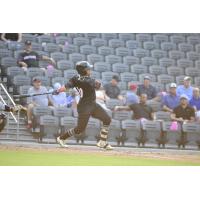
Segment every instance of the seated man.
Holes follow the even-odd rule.
[[[35,106],[48,106],[48,104],[49,100],[47,95],[45,94],[46,95],[41,95],[29,97],[27,100],[28,106],[27,112],[28,124],[27,128],[32,128],[32,111]],[[32,87],[28,90],[28,94],[30,95],[37,94],[41,94],[46,93],[48,92],[46,88],[47,87],[41,86],[41,80],[37,78],[36,78],[34,79],[33,80],[33,87]]]
[[[176,83],[172,83],[170,84],[169,93],[164,96],[163,99],[162,103],[162,107],[164,111],[170,112],[172,113],[174,108],[178,106],[180,101],[180,97],[176,94]]]
[[[177,95],[182,96],[180,95],[184,94],[188,97],[189,101],[192,97],[193,93],[193,87],[191,85],[191,78],[187,76],[184,78],[184,80],[183,85],[179,85],[177,88]]]
[[[139,103],[139,99],[137,95],[136,96],[137,85],[135,84],[129,84],[129,91],[127,91],[125,98],[125,104],[127,105],[136,104],[134,103]]]
[[[53,94],[49,95],[49,100],[52,106],[53,105],[55,107],[67,106],[67,97],[65,92],[60,92],[60,93],[55,95]],[[54,86],[54,90],[57,90],[61,88],[61,84],[59,83],[55,83]]]
[[[147,94],[148,101],[149,100],[154,100],[152,99],[156,98],[157,94],[156,88],[150,84],[150,78],[149,76],[145,76],[144,79],[144,80],[143,84],[139,85],[138,84],[137,95],[140,96],[142,94]]]
[[[193,90],[193,94],[192,98],[189,102],[190,106],[192,106],[195,110],[196,114],[196,118],[199,123],[200,121],[200,92],[199,88],[194,88]]]
[[[32,50],[32,45],[31,41],[26,41],[25,43],[25,47],[24,52],[20,53],[18,59],[18,65],[23,68],[24,71],[27,71],[27,68],[32,67],[39,67],[39,61],[40,59],[48,61],[52,63],[53,64],[55,64],[55,61],[51,58],[50,58],[47,56],[41,56],[36,52]]]
[[[122,100],[123,98],[120,94],[120,88],[118,87],[118,83],[120,79],[119,78],[117,75],[114,75],[112,78],[111,82],[106,84],[105,86],[104,84],[104,89],[106,94],[109,98],[118,99]]]

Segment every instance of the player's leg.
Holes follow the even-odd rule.
[[[78,119],[77,126],[74,128],[69,129],[64,133],[60,135],[57,139],[57,142],[63,147],[67,147],[66,142],[67,139],[75,134],[79,134],[83,132],[85,129],[88,123],[88,122],[90,115],[91,114],[86,113],[88,114],[82,114],[80,113],[78,117]]]
[[[109,126],[111,122],[111,118],[110,117],[104,109],[98,104],[96,104],[95,108],[91,114],[91,116],[95,118],[100,120],[102,123],[100,131],[100,139],[97,144],[98,147],[108,149],[106,150],[110,150],[113,149],[111,145],[109,145],[109,143],[107,141],[109,129]]]

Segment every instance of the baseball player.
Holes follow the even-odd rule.
[[[111,122],[111,119],[105,110],[98,104],[96,102],[95,88],[101,83],[99,82],[94,79],[90,77],[91,73],[91,68],[94,66],[90,65],[87,61],[81,61],[76,64],[76,69],[78,73],[78,75],[73,76],[68,82],[67,84],[57,91],[60,92],[65,91],[70,88],[74,88],[75,87],[79,92],[81,98],[77,106],[78,116],[78,122],[76,127],[68,130],[63,134],[62,134],[57,138],[57,142],[59,143],[61,147],[68,147],[66,144],[66,140],[71,136],[75,134],[79,134],[84,131],[88,123],[90,116],[100,120],[102,124],[100,132],[100,139],[97,144],[98,147],[104,149],[108,150],[112,150],[113,148],[107,141],[109,126]]]

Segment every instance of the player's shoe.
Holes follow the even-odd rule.
[[[98,147],[102,149],[109,150],[113,150],[114,148],[108,143],[104,141],[99,140],[98,144],[97,142],[97,147]]]
[[[57,137],[57,141],[60,146],[64,148],[68,148],[68,145],[66,145],[66,140],[63,140],[59,138],[61,137]]]

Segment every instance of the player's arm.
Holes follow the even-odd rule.
[[[42,55],[41,58],[42,60],[47,61],[53,64],[54,66],[56,63],[54,59],[44,55]]]

